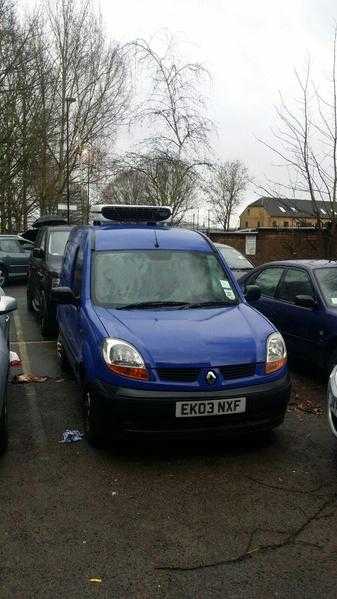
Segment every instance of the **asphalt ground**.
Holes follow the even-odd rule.
[[[13,347],[22,355],[25,372],[53,377],[43,384],[9,385],[10,442],[8,452],[0,461],[0,598],[167,598],[259,598],[336,597],[337,569],[337,458],[337,443],[329,432],[325,415],[290,408],[285,422],[269,444],[240,441],[171,443],[127,443],[102,451],[91,449],[85,440],[71,444],[59,443],[64,429],[82,429],[78,389],[74,382],[59,371],[55,356],[55,342],[42,341],[37,322],[26,310],[24,286],[10,286],[6,292],[17,297],[19,306],[12,328]],[[309,376],[298,388],[303,395],[311,394],[324,409],[324,386]]]

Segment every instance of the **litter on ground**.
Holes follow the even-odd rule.
[[[10,364],[11,368],[21,368],[22,366],[21,360],[17,353],[13,351],[10,351]]]
[[[44,383],[48,381],[52,381],[56,383],[59,383],[64,381],[64,379],[62,379],[50,377],[46,375],[40,376],[42,375],[36,375],[32,373],[23,373],[21,374],[17,374],[12,378],[11,383],[13,384],[17,384],[40,383]]]
[[[72,430],[68,429],[63,432],[62,439],[58,442],[63,443],[72,443],[76,442],[81,441],[83,437],[83,433],[77,430]]]

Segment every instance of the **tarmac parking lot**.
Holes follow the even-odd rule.
[[[337,515],[337,441],[329,432],[325,411],[325,389],[323,381],[304,373],[293,373],[293,393],[286,420],[269,444],[242,440],[175,443],[128,442],[102,451],[93,450],[85,440],[69,444],[59,443],[66,429],[82,429],[78,389],[73,380],[59,370],[55,357],[55,341],[43,341],[36,320],[26,309],[24,285],[8,287],[7,292],[17,298],[19,307],[12,326],[12,346],[21,356],[25,372],[49,377],[45,382],[20,385],[9,384],[10,445],[0,464],[0,535],[1,543],[0,598],[58,597],[155,598],[249,598],[336,597]]]

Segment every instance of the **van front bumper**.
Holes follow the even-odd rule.
[[[283,378],[266,384],[247,386],[229,390],[200,392],[150,391],[119,387],[96,381],[90,387],[104,412],[104,420],[108,428],[114,436],[118,433],[122,436],[139,435],[164,436],[185,438],[189,436],[202,435],[222,436],[234,434],[269,430],[278,426],[283,422],[292,387],[287,373]],[[188,417],[175,417],[176,403],[182,401],[202,401],[218,399],[232,399],[246,397],[246,411],[242,413],[216,416]]]

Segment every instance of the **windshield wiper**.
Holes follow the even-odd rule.
[[[115,308],[119,310],[126,309],[135,309],[160,308],[171,307],[184,308],[189,306],[189,304],[185,302],[175,301],[149,301],[145,302],[132,303],[118,306]]]
[[[238,301],[235,300],[231,301],[208,301],[195,303],[191,303],[185,306],[188,308],[194,309],[195,308],[212,307],[216,308],[217,307],[224,307],[231,306],[237,303],[237,302]]]

